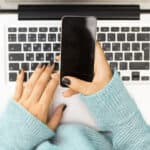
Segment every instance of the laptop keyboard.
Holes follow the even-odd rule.
[[[101,44],[102,48],[103,48],[107,59],[110,65],[112,70],[118,70],[119,73],[123,81],[150,81],[150,76],[149,72],[150,68],[150,27],[97,27],[97,39]],[[60,66],[59,62],[54,60],[55,56],[59,55],[61,51],[60,49],[61,33],[61,28],[59,27],[8,27],[8,59],[9,63],[8,70],[9,78],[8,80],[12,82],[16,80],[17,71],[22,67],[25,71],[25,81],[29,78],[38,64],[39,63],[46,64],[50,61],[55,61],[55,69],[53,70],[58,70]]]

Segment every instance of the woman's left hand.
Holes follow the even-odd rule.
[[[51,117],[49,121],[48,118],[49,108],[52,102],[54,93],[56,89],[59,82],[58,79],[58,73],[52,74],[51,74],[54,68],[54,64],[52,65],[42,66],[40,63],[36,68],[34,73],[33,73],[31,77],[24,86],[24,81],[23,83],[24,77],[24,72],[22,69],[19,73],[17,77],[17,80],[15,93],[13,99],[15,99],[17,103],[18,103],[21,105],[28,111],[36,117],[41,121],[46,124],[47,124],[50,129],[55,130],[57,127],[62,117],[64,109],[66,108],[66,105],[64,104],[59,105],[56,109],[52,117]]]

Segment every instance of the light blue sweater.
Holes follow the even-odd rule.
[[[101,133],[91,128],[84,125],[78,124],[63,124],[59,126],[56,133],[52,132],[49,128],[27,111],[21,106],[15,102],[11,100],[8,105],[4,114],[0,119],[0,150],[150,150],[150,128],[146,124],[143,119],[136,105],[128,93],[119,77],[119,76],[116,72],[112,79],[107,86],[100,91],[92,95],[88,96],[81,95],[81,99],[86,103],[89,109],[96,121]]]

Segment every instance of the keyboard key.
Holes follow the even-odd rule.
[[[113,60],[113,53],[105,53],[106,58],[108,61]]]
[[[146,33],[140,33],[138,34],[137,35],[137,40],[140,41],[150,41],[150,34]]]
[[[107,36],[107,40],[110,41],[115,41],[115,34],[109,33]]]
[[[123,54],[121,53],[115,53],[115,60],[118,60],[116,61],[121,60],[123,59]]]
[[[36,34],[28,34],[28,41],[31,42],[35,42],[36,40]]]
[[[36,61],[44,61],[44,54],[42,53],[36,53]]]
[[[142,60],[142,53],[134,53],[134,60]]]
[[[127,70],[128,68],[127,62],[120,62],[120,70]]]
[[[29,32],[37,32],[37,28],[35,27],[30,27],[29,30]]]
[[[140,73],[138,72],[132,72],[132,80],[135,81],[139,80],[140,78]]]
[[[53,46],[53,51],[60,51],[60,44],[58,43],[54,43]]]
[[[130,62],[130,69],[133,70],[149,70],[150,63],[148,62]]]
[[[99,32],[99,27],[98,28],[97,26],[96,31]]]
[[[16,42],[16,34],[8,34],[8,41],[11,42]]]
[[[17,75],[17,73],[9,73],[9,81],[16,81]]]
[[[23,50],[26,51],[31,51],[32,49],[31,44],[23,44]]]
[[[120,51],[121,47],[120,49],[120,43],[112,43],[112,50],[115,51]]]
[[[58,37],[58,41],[61,41],[61,34],[59,32]]]
[[[107,27],[101,27],[101,32],[108,32],[109,30],[109,28]]]
[[[97,40],[100,41],[105,41],[106,40],[105,35],[106,34],[101,34],[103,33],[97,35]]]
[[[9,70],[14,71],[18,71],[19,69],[19,64],[17,63],[9,63]]]
[[[123,34],[119,33],[121,34],[117,34],[117,40],[120,41],[125,41],[125,34],[121,33]]]
[[[24,54],[20,53],[12,53],[10,54],[9,55],[9,60],[12,61],[24,61]]]
[[[104,51],[110,51],[111,50],[111,46],[110,43],[102,43],[102,47]]]
[[[47,27],[40,27],[39,30],[39,32],[47,32],[48,31]]]
[[[56,27],[50,27],[49,30],[51,32],[58,32],[58,28]]]
[[[110,66],[113,71],[118,69],[118,63],[116,62],[112,62],[111,61]]]
[[[122,27],[121,30],[123,32],[129,32],[130,31],[129,27]]]
[[[54,60],[54,54],[52,53],[46,53],[46,61],[48,61],[53,62]]]
[[[145,81],[150,80],[150,77],[148,76],[143,76],[142,75],[141,80]]]
[[[8,32],[17,32],[17,28],[13,27],[9,27],[8,30]]]
[[[43,50],[46,51],[51,51],[51,44],[46,44],[48,43],[44,44],[43,45]]]
[[[127,35],[127,41],[135,41],[135,34],[130,33],[128,34]]]
[[[21,42],[26,42],[26,34],[18,34],[18,41]]]
[[[56,41],[56,34],[48,34],[48,41]]]
[[[33,51],[41,51],[41,44],[36,43],[34,44],[33,45]]]
[[[23,70],[28,71],[29,69],[29,63],[22,63],[21,66],[22,69],[23,67]]]
[[[26,60],[29,61],[34,61],[34,54],[32,53],[26,53]]]
[[[32,63],[31,65],[31,69],[33,72],[36,68],[38,64],[39,63]]]
[[[144,60],[150,60],[150,43],[143,43],[142,45],[142,49],[144,52]]]
[[[132,43],[132,50],[135,51],[139,51],[140,49],[140,43]]]
[[[111,31],[114,32],[119,32],[119,27],[111,27]]]
[[[150,27],[142,27],[142,32],[150,32]]]
[[[130,79],[130,77],[128,76],[123,76],[122,79],[124,81],[129,81]]]
[[[9,44],[8,46],[8,50],[11,51],[21,51],[21,44]]]
[[[46,40],[46,34],[38,34],[38,41],[43,42],[47,41]]]
[[[21,27],[17,30],[20,32],[27,32],[27,28],[25,27]]]
[[[132,53],[124,53],[125,60],[132,60]]]
[[[122,50],[125,51],[130,51],[130,43],[123,43],[122,46]]]
[[[140,28],[138,27],[132,27],[131,30],[133,32],[139,32],[140,30]]]

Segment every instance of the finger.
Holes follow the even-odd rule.
[[[100,77],[103,75],[105,74],[101,71],[104,70],[107,72],[110,71],[110,67],[106,59],[104,52],[99,43],[100,42],[96,42],[95,55],[94,70],[95,75],[94,80],[95,81],[99,81]]]
[[[15,93],[13,97],[14,100],[19,101],[20,97],[21,98],[23,90],[23,86],[24,76],[24,71],[22,70],[20,70],[18,76],[17,74],[17,79],[16,84]]]
[[[53,99],[53,96],[56,90],[58,84],[58,80],[57,80],[54,78],[52,78],[49,82],[46,88],[45,89],[45,90],[42,96],[41,97],[40,102],[39,100],[40,105],[41,103],[42,105],[47,113],[48,113],[49,109],[49,107]]]
[[[60,61],[61,57],[61,55],[59,55],[55,57],[56,62],[57,61]]]
[[[63,92],[63,96],[66,97],[70,97],[78,93],[78,92],[75,91],[69,88],[68,90],[67,88],[67,90]]]
[[[41,64],[39,64],[36,68],[34,72],[30,78],[28,82],[27,80],[27,84],[26,82],[25,87],[23,94],[21,98],[21,101],[25,100],[30,96],[35,85],[35,84],[39,78],[43,71],[45,67],[46,66],[44,66]]]
[[[44,91],[50,79],[50,76],[54,68],[54,64],[51,65],[49,64],[41,75],[36,83],[29,99],[29,100],[33,102],[33,103],[39,100],[41,99],[39,98],[43,95],[42,94]]]
[[[62,83],[70,88],[75,91],[83,94],[87,94],[89,91],[88,90],[89,85],[90,87],[91,82],[84,81],[79,79],[75,77],[68,76],[64,76],[62,80]]]
[[[58,106],[55,111],[52,117],[48,123],[48,127],[54,131],[56,130],[62,118],[63,114],[63,113],[65,110],[67,106],[64,104],[62,104]]]

